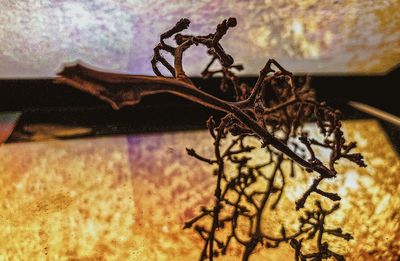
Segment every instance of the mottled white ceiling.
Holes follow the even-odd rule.
[[[400,59],[400,0],[358,1],[353,0],[319,1],[315,0],[297,1],[284,0],[270,1],[247,1],[213,0],[200,1],[110,0],[75,1],[71,0],[0,0],[0,78],[27,77],[53,77],[62,64],[79,59],[94,66],[108,70],[136,74],[152,74],[150,63],[153,48],[158,40],[159,34],[171,27],[182,17],[188,17],[192,22],[187,33],[206,34],[214,31],[215,25],[225,18],[235,16],[238,20],[238,26],[230,31],[222,42],[225,48],[237,61],[245,66],[244,74],[255,76],[268,58],[276,58],[282,65],[295,72],[324,73],[377,73],[384,72],[395,66]],[[185,57],[185,65],[190,75],[198,76],[208,59],[203,48],[188,51]]]

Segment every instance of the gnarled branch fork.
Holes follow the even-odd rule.
[[[242,65],[235,65],[232,57],[224,51],[220,41],[229,29],[236,26],[236,18],[230,18],[223,21],[218,25],[214,33],[200,36],[184,35],[180,32],[187,29],[190,23],[188,19],[183,18],[172,28],[160,36],[160,41],[154,49],[154,55],[151,62],[155,76],[128,75],[100,71],[79,63],[67,66],[58,75],[56,82],[66,84],[91,94],[107,102],[115,109],[138,104],[142,97],[159,93],[169,93],[213,109],[226,113],[217,126],[211,117],[207,123],[210,133],[214,140],[215,158],[209,159],[200,155],[193,149],[187,149],[188,154],[203,162],[219,166],[216,170],[217,182],[214,195],[215,203],[212,209],[203,208],[200,215],[185,223],[185,228],[193,227],[205,242],[200,259],[213,260],[214,256],[225,253],[232,239],[244,246],[243,260],[247,260],[257,246],[276,247],[282,242],[290,242],[296,253],[296,258],[318,260],[331,256],[342,261],[342,256],[329,250],[327,242],[322,242],[322,234],[326,232],[347,239],[348,235],[338,230],[325,230],[324,225],[325,216],[338,209],[324,210],[319,204],[317,212],[308,214],[297,233],[287,235],[284,227],[281,228],[281,237],[272,237],[262,231],[261,222],[264,211],[273,194],[278,193],[270,209],[275,209],[283,194],[285,179],[282,162],[290,160],[291,166],[290,177],[294,177],[293,161],[310,172],[316,171],[319,175],[314,180],[312,184],[296,202],[296,210],[302,209],[311,193],[316,193],[333,201],[339,201],[340,197],[335,193],[323,191],[318,186],[322,181],[336,176],[335,163],[343,158],[365,167],[361,154],[349,152],[357,146],[351,141],[348,145],[341,130],[340,113],[323,103],[316,102],[312,91],[306,86],[296,87],[294,76],[273,59],[269,59],[259,73],[258,80],[252,88],[241,82],[233,71],[243,69]],[[182,62],[184,53],[188,48],[201,44],[207,47],[212,59],[201,75],[206,78],[222,73],[221,90],[233,89],[235,101],[223,100],[206,92],[195,86],[185,73]],[[247,164],[250,158],[242,155],[252,151],[253,147],[244,145],[243,139],[249,136],[257,136],[270,157],[267,162],[259,166],[251,166]],[[318,128],[325,139],[321,141],[310,139],[300,126],[314,115]],[[302,239],[296,240],[307,234],[312,237],[318,232],[318,253],[304,254],[301,249]],[[236,231],[239,216],[250,222],[248,238],[242,238]],[[323,163],[314,151],[315,146],[330,150],[329,163]],[[218,238],[217,231],[227,223],[231,223],[231,232],[225,242]],[[236,176],[229,178],[225,174],[224,165],[226,161],[237,165],[238,172]],[[238,136],[223,153],[220,147],[227,134]],[[251,192],[247,189],[260,180],[268,182],[265,189]],[[209,229],[196,223],[208,217],[213,220]],[[261,169],[270,164],[275,164],[271,175],[267,176]],[[161,63],[173,77],[164,77],[158,67]],[[210,67],[216,60],[222,65],[222,69],[211,71]],[[224,205],[234,209],[233,213],[221,214]],[[173,57],[173,65],[162,56],[162,51]],[[226,195],[234,193],[237,197],[236,202],[232,202]],[[166,40],[174,36],[176,46],[169,45]],[[246,201],[253,210],[253,214],[241,202]],[[299,137],[300,143],[290,141],[290,137]],[[277,187],[275,183],[279,176],[283,184]],[[305,160],[305,154],[300,152],[307,152],[310,158]],[[304,151],[299,150],[300,144],[304,147]]]
[[[161,93],[171,93],[207,107],[224,112],[236,121],[230,129],[249,132],[259,137],[262,142],[263,146],[271,146],[296,162],[310,172],[315,171],[320,174],[321,179],[336,177],[336,172],[333,166],[336,160],[343,157],[363,165],[362,158],[357,154],[341,153],[342,148],[346,147],[336,112],[325,106],[308,99],[294,89],[293,76],[273,59],[269,59],[264,67],[260,72],[256,84],[250,89],[248,97],[232,102],[220,99],[197,88],[185,74],[182,62],[184,51],[194,45],[200,44],[206,46],[209,54],[213,55],[213,61],[218,60],[226,72],[234,63],[233,58],[225,52],[219,42],[229,29],[236,26],[236,18],[230,18],[223,21],[217,26],[215,33],[203,36],[183,35],[179,33],[188,28],[190,21],[184,17],[171,29],[160,36],[160,42],[154,50],[154,56],[152,60],[153,69],[157,76],[147,76],[118,74],[99,71],[79,63],[67,66],[59,73],[55,81],[59,83],[63,83],[94,95],[110,104],[114,109],[137,104],[143,96]],[[326,144],[333,148],[330,162],[328,167],[318,160],[306,160],[286,145],[283,141],[271,134],[266,125],[271,121],[275,121],[273,113],[287,108],[296,104],[301,106],[312,105],[319,115],[318,123],[323,133],[335,134],[336,139]],[[288,98],[278,100],[278,104],[266,105],[264,94],[270,92],[276,82],[289,86],[289,93],[285,94]],[[158,61],[171,72],[172,78],[162,76],[157,66]],[[161,56],[160,50],[165,51],[173,56],[174,62],[174,67]],[[169,45],[164,41],[175,35],[176,47]],[[326,120],[332,124],[329,130],[324,125]],[[280,71],[272,70],[272,64]],[[297,114],[303,113],[299,108]],[[301,115],[296,115],[298,120]],[[280,90],[274,90],[277,94]]]
[[[272,70],[268,67],[273,61],[269,61],[264,69],[260,71],[260,76],[254,88],[254,92],[245,101],[237,102],[230,102],[218,98],[200,90],[193,85],[184,81],[177,80],[173,78],[130,75],[119,74],[97,71],[81,64],[65,67],[63,71],[57,75],[61,76],[55,79],[56,82],[66,84],[91,94],[108,103],[115,109],[119,109],[125,106],[134,105],[138,103],[143,96],[161,93],[170,93],[210,108],[232,114],[238,120],[255,133],[262,141],[264,145],[270,145],[282,152],[287,156],[305,168],[314,170],[325,177],[335,177],[334,173],[323,165],[313,165],[298,155],[286,145],[272,135],[264,128],[246,113],[242,109],[250,106],[253,102],[261,85],[265,85],[265,81],[272,79],[265,76]]]

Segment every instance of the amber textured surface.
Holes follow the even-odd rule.
[[[245,64],[245,74],[256,75],[269,58],[275,58],[287,69],[294,72],[319,73],[323,72],[338,73],[381,73],[393,68],[400,59],[400,2],[396,0],[357,1],[353,0],[320,1],[314,0],[293,1],[287,0],[243,1],[221,0],[194,1],[124,0],[113,1],[105,0],[84,1],[68,0],[59,1],[51,0],[28,0],[22,1],[0,0],[0,77],[52,77],[63,63],[70,62],[80,59],[102,69],[137,74],[153,74],[150,63],[154,47],[158,42],[160,34],[170,28],[182,17],[186,17],[193,21],[188,32],[195,34],[206,34],[214,32],[216,24],[232,15],[238,18],[238,26],[224,38],[222,43],[237,62]],[[198,76],[208,60],[203,47],[191,51],[185,56],[188,74]]]
[[[191,230],[182,230],[184,221],[194,216],[200,205],[206,205],[211,199],[214,182],[210,166],[202,164],[186,155],[185,147],[192,147],[202,154],[212,154],[210,141],[206,131],[168,133],[56,141],[23,143],[0,145],[0,260],[197,260],[202,242]],[[400,255],[400,161],[377,122],[370,120],[346,122],[344,127],[348,138],[358,142],[359,149],[365,156],[368,168],[360,169],[344,162],[337,179],[325,185],[331,190],[336,189],[342,198],[342,208],[326,220],[333,227],[339,226],[353,235],[354,239],[347,244],[339,239],[331,243],[339,253],[345,254],[349,260],[397,260]],[[297,218],[301,213],[294,212],[294,202],[304,190],[310,179],[305,173],[298,173],[295,180],[288,179],[286,191],[278,213],[267,217],[268,221],[265,229],[273,229],[275,224],[284,222],[289,228],[297,226]],[[292,249],[284,245],[278,249],[258,251],[252,260],[290,260],[294,257]],[[240,250],[233,248],[229,255],[220,260],[236,260],[240,255]]]

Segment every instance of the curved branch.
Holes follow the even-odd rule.
[[[170,78],[135,75],[118,74],[98,71],[78,63],[73,65],[65,67],[58,75],[62,77],[56,77],[55,82],[59,83],[63,83],[91,94],[108,103],[115,109],[119,109],[125,106],[134,105],[140,102],[141,97],[161,93],[170,93],[184,98],[209,108],[233,114],[236,118],[259,137],[265,145],[270,145],[282,152],[287,156],[305,168],[310,170],[314,170],[324,177],[334,177],[335,173],[322,165],[315,165],[308,162],[298,155],[286,145],[269,133],[268,130],[262,127],[239,107],[235,103],[222,100],[198,89],[193,85],[189,83]]]

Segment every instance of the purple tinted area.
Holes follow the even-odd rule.
[[[200,34],[208,34],[214,31],[217,24],[227,17],[234,16],[238,18],[238,26],[223,39],[222,43],[226,49],[237,61],[245,65],[244,74],[255,75],[269,57],[278,59],[282,65],[295,72],[384,72],[400,61],[400,55],[397,51],[400,47],[400,32],[398,28],[400,3],[396,0],[386,1],[298,1],[236,1],[226,0],[204,1],[185,1],[125,0],[113,1],[105,0],[83,1],[65,0],[61,1],[49,0],[35,1],[0,1],[0,77],[53,77],[63,64],[79,59],[94,66],[107,70],[137,74],[153,74],[150,63],[153,47],[157,44],[159,35],[172,26],[182,17],[186,17],[193,21],[187,33]],[[203,48],[196,48],[185,54],[185,64],[189,75],[198,76],[208,59]]]

